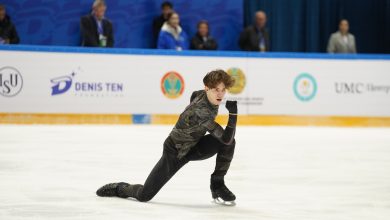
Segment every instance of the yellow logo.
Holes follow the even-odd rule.
[[[246,85],[246,78],[244,73],[241,69],[237,68],[234,67],[227,70],[227,73],[236,80],[232,88],[229,89],[229,93],[234,94],[241,94],[244,89]]]
[[[170,71],[163,76],[161,82],[161,89],[164,95],[169,98],[171,99],[175,99],[179,97],[183,94],[185,86],[184,81],[182,77],[179,73],[172,71]]]

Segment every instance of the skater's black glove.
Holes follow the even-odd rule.
[[[226,105],[225,105],[228,110],[230,114],[237,114],[238,110],[237,109],[237,101],[232,101],[228,100],[226,103]]]
[[[235,129],[237,121],[237,111],[238,113],[237,106],[237,101],[230,101],[228,100],[225,105],[229,112],[229,117],[228,121],[227,128],[230,128]],[[234,136],[234,131],[233,134],[232,136]]]
[[[213,121],[213,124],[210,126],[206,126],[211,135],[212,135],[218,139],[219,141],[225,145],[229,145],[233,143],[234,141],[235,132],[236,128],[237,120],[237,101],[228,101],[230,100],[226,101],[226,107],[229,112],[229,116],[227,125],[224,130],[220,125]]]

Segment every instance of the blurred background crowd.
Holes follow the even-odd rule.
[[[152,48],[178,50],[235,50],[265,52],[271,51],[294,52],[363,53],[390,53],[390,0],[259,0],[255,1],[251,0],[177,1],[154,1],[148,0],[124,1],[84,0],[56,1],[7,0],[0,4],[0,44],[28,44],[97,47],[142,48]]]

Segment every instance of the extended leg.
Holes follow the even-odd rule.
[[[118,189],[119,196],[128,197],[132,197],[142,202],[150,201],[159,191],[171,178],[183,165],[185,165],[186,161],[177,159],[176,155],[171,154],[166,152],[164,152],[162,156],[149,175],[147,179],[143,185],[133,185],[125,186],[122,188]]]
[[[164,145],[164,151],[162,156],[152,170],[144,184],[144,185],[137,184],[133,185],[125,183],[118,183],[108,184],[100,188],[96,193],[100,196],[117,196],[122,198],[126,198],[131,197],[143,202],[151,200],[159,191],[170,179],[178,170],[188,162],[185,158],[181,160],[177,159],[177,154],[172,152],[172,147],[170,151],[170,146]]]

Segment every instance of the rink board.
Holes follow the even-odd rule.
[[[0,124],[111,124],[115,125],[138,124],[148,124],[173,125],[177,120],[179,116],[175,115],[128,115],[120,114],[108,115],[86,114],[28,114],[0,113]],[[255,115],[240,115],[238,121],[238,125],[267,126],[277,126],[281,125],[286,126],[327,126],[350,127],[390,127],[390,118],[386,117],[341,117],[337,116],[333,117],[319,116],[277,116]],[[222,115],[217,117],[216,121],[221,124],[227,124],[227,115]]]
[[[225,98],[239,101],[239,124],[246,125],[324,125],[347,126],[390,126],[390,55],[334,55],[312,54],[270,53],[265,54],[236,52],[182,52],[151,50],[111,49],[93,49],[58,47],[7,46],[0,49],[0,123],[37,124],[132,124],[172,124],[188,103],[192,92],[203,88],[202,80],[206,72],[215,69],[227,70],[236,80],[236,85]],[[226,115],[226,110],[222,106],[219,113]],[[217,120],[221,122],[226,121],[226,116],[222,116]]]

